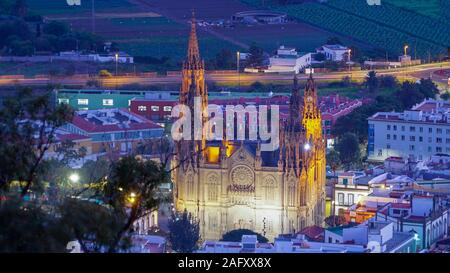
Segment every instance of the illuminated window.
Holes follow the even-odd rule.
[[[103,105],[106,106],[113,106],[113,99],[103,99]]]
[[[88,105],[89,104],[89,100],[87,99],[78,99],[78,105]]]
[[[151,106],[151,111],[159,111],[159,106]]]
[[[164,106],[163,110],[167,112],[173,111],[172,110],[172,106]]]
[[[140,105],[139,107],[138,105],[138,111],[145,112],[143,111],[147,111],[147,106]]]
[[[58,98],[58,103],[61,104],[69,104],[69,99],[60,98],[59,100]]]

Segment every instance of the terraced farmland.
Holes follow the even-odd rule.
[[[323,5],[316,3],[306,3],[306,4],[282,7],[275,8],[276,10],[285,12],[295,18],[340,34],[347,35],[354,38],[371,44],[394,54],[401,54],[404,44],[409,44],[411,49],[420,57],[426,58],[430,54],[434,56],[445,54],[446,48],[435,43],[429,42],[408,34],[363,18]]]
[[[443,47],[450,45],[450,22],[443,22],[391,5],[387,4],[376,6],[369,6],[364,1],[358,0],[329,0],[324,4],[331,7],[350,14],[384,25],[430,42],[445,46]]]

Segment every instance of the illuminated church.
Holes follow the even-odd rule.
[[[223,234],[231,230],[242,228],[250,229],[272,239],[279,234],[296,232],[307,226],[316,225],[322,226],[325,212],[325,145],[321,127],[321,116],[318,106],[318,99],[312,75],[307,81],[303,100],[295,77],[289,108],[289,118],[280,125],[280,139],[279,148],[274,151],[261,151],[261,142],[248,140],[240,141],[206,141],[204,129],[201,140],[180,140],[175,143],[176,154],[171,162],[173,167],[172,178],[174,185],[174,203],[177,210],[188,209],[200,222],[200,234],[203,239],[220,239]],[[195,97],[201,97],[202,123],[207,122],[208,91],[205,82],[205,72],[204,63],[200,57],[195,24],[193,19],[189,43],[188,56],[183,64],[181,92],[179,102],[193,109]]]

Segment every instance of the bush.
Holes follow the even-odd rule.
[[[267,243],[268,239],[262,235],[251,230],[245,229],[238,229],[227,232],[223,235],[221,241],[232,242],[241,242],[243,234],[244,235],[256,235],[257,237],[258,242],[263,243]]]

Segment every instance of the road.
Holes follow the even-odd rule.
[[[255,74],[230,72],[225,74],[206,74],[206,82],[226,85],[238,85],[247,86],[255,82],[268,83],[287,83],[292,80],[293,75],[287,74]],[[428,78],[431,74],[433,80],[442,85],[446,85],[447,81],[446,77],[434,74],[437,70],[445,69],[450,71],[450,62],[430,64],[404,68],[376,70],[378,75],[392,75],[401,78],[417,79],[424,78]],[[156,76],[152,77],[136,76],[121,76],[101,79],[103,87],[114,87],[132,84],[148,85],[169,84],[179,84],[181,81],[181,75],[172,75],[170,76]],[[9,79],[4,77],[0,78],[0,86],[16,85],[39,86],[43,86],[51,84],[57,84],[69,86],[84,86],[91,78],[84,76],[72,76],[74,77],[56,78],[43,77],[39,78]],[[313,76],[318,81],[326,81],[341,80],[344,76],[349,76],[354,80],[360,80],[364,79],[368,71],[364,70],[362,71],[342,72],[318,73]],[[299,75],[299,80],[306,80],[308,75]]]

